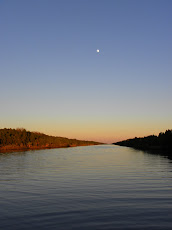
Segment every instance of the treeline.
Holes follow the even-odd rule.
[[[27,131],[28,130],[22,128],[18,129],[8,129],[4,128],[6,129],[0,129],[0,151],[6,150],[19,149],[29,149],[50,148],[66,147],[79,146],[94,145],[99,144],[99,143],[91,141],[83,141],[74,139],[70,139],[61,137],[49,136],[42,133],[37,132],[33,132]]]
[[[125,140],[120,142],[112,143],[114,144],[122,146],[132,147],[134,148],[146,150],[156,150],[154,149],[160,150],[164,150],[171,153],[172,155],[172,130],[167,130],[163,133],[164,132],[159,133],[159,135],[158,136],[154,135],[147,136],[142,138],[138,138],[136,137],[132,139]]]

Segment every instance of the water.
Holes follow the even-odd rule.
[[[165,157],[158,155],[153,155],[142,151],[134,150],[130,148],[111,145],[96,146],[56,149],[0,154],[0,229],[5,230],[20,230],[39,229],[43,230],[47,229],[70,230],[87,229],[91,230],[114,229],[159,229],[163,230],[168,229],[172,229],[172,161]]]

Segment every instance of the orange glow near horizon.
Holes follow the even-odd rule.
[[[30,131],[36,131],[47,134],[47,135],[58,136],[74,139],[84,140],[88,140],[97,141],[103,143],[112,143],[136,137],[142,137],[150,135],[157,135],[161,132],[163,132],[169,128],[169,124],[168,120],[165,125],[160,123],[159,122],[159,127],[156,122],[152,122],[146,123],[137,121],[123,122],[111,122],[113,121],[106,122],[94,121],[96,122],[91,121],[87,122],[76,121],[71,123],[66,121],[60,122],[53,120],[46,122],[40,121],[42,120],[38,120],[33,122],[29,122],[23,121],[14,126],[13,122],[6,124],[1,125],[1,128],[13,128],[22,127]]]

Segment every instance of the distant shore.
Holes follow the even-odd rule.
[[[91,141],[86,141],[82,140],[70,139],[62,137],[49,136],[45,134],[37,132],[33,132],[27,131],[26,130],[22,128],[23,129],[0,129],[0,151],[1,153],[10,152],[22,151],[37,150],[43,149],[64,148],[71,147],[84,146],[97,145],[102,143]]]
[[[154,153],[159,152],[157,153],[164,152],[165,155],[172,155],[172,130],[167,130],[163,133],[164,132],[159,133],[159,135],[158,136],[152,135],[144,137],[136,137],[132,139],[128,139],[120,142],[113,143],[113,144],[121,146],[131,147],[137,149],[143,150],[154,151]]]
[[[27,147],[11,146],[6,146],[0,147],[0,153],[3,153],[18,152],[26,151],[37,150],[49,149],[64,148],[77,147],[81,146],[79,147],[84,146],[91,146],[91,144],[89,145],[78,145],[62,146],[37,146]],[[95,144],[93,145],[97,145],[99,144]]]

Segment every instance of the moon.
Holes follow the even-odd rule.
[[[101,52],[99,51],[101,50],[97,49],[97,53]]]

